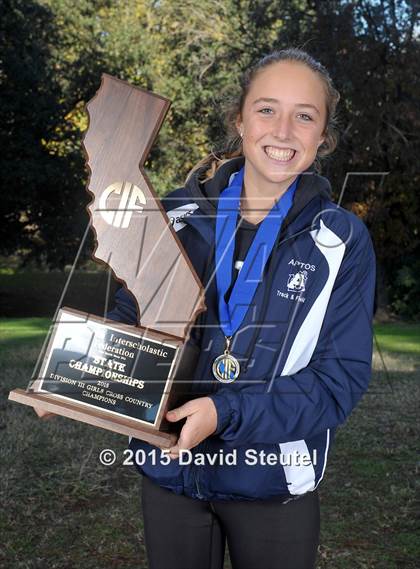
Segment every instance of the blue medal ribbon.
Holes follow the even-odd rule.
[[[272,250],[283,221],[292,205],[294,195],[300,176],[298,176],[269,212],[261,223],[249,249],[227,302],[225,296],[232,282],[232,270],[235,245],[235,235],[244,175],[244,166],[240,171],[236,174],[228,187],[220,194],[218,202],[216,224],[216,242],[215,253],[219,316],[220,325],[226,337],[230,338],[237,330],[245,317],[258,285],[262,279],[264,269]]]

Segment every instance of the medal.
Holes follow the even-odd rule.
[[[258,285],[262,280],[265,266],[270,255],[283,221],[293,202],[293,198],[300,176],[296,178],[266,216],[259,227],[245,258],[244,262],[235,282],[227,303],[225,296],[231,285],[232,279],[232,270],[238,214],[244,174],[244,166],[233,178],[229,186],[220,194],[217,209],[215,241],[215,257],[219,318],[221,328],[225,336],[226,346],[223,354],[216,357],[212,366],[213,376],[222,383],[231,383],[237,379],[240,373],[240,365],[238,359],[231,354],[230,347],[233,335],[237,331],[245,317],[255,293]]]
[[[238,360],[229,352],[231,340],[231,337],[226,337],[226,347],[224,353],[216,358],[213,363],[212,369],[214,375],[217,380],[223,383],[230,383],[234,381],[239,376],[240,370],[240,365]]]

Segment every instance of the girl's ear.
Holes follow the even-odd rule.
[[[318,144],[318,148],[324,143],[327,137],[327,129],[325,128],[322,133],[322,135]]]
[[[238,132],[242,137],[241,133],[243,132],[243,126],[242,121],[240,116],[239,114],[235,121],[235,125]]]

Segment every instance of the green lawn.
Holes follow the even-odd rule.
[[[122,459],[111,467],[101,466],[98,456],[101,449],[112,447],[120,458],[127,445],[125,437],[59,417],[44,421],[38,420],[31,408],[6,401],[9,389],[26,386],[49,326],[49,320],[42,318],[0,319],[1,408],[0,483],[0,567],[7,569],[48,567],[60,569],[146,568],[140,506],[139,477],[134,469],[122,466]],[[420,326],[413,324],[391,324],[374,327],[378,349],[374,355],[374,374],[368,391],[343,427],[338,430],[325,478],[319,488],[322,513],[321,542],[317,569],[413,569],[417,567],[420,550],[415,523],[417,509],[415,505],[418,431],[417,416],[420,396]]]
[[[375,325],[375,344],[379,345],[380,349],[395,353],[404,354],[420,355],[420,324],[414,323],[393,323],[391,324],[385,324]],[[17,345],[45,336],[52,321],[47,318],[34,318],[19,318],[15,319],[7,318],[0,318],[0,341],[10,343]]]
[[[0,341],[2,345],[11,345],[16,346],[33,343],[34,340],[38,340],[45,337],[51,323],[51,320],[47,318],[26,318],[16,319],[0,318]]]
[[[420,324],[406,324],[396,323],[394,324],[383,324],[375,326],[375,334],[378,342],[381,349],[396,353],[407,354],[420,355]]]

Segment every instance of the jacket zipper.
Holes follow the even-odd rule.
[[[195,466],[194,469],[194,477],[196,488],[197,493],[197,497],[198,499],[202,499],[203,497],[200,490],[198,478],[198,473]]]
[[[261,322],[264,321],[268,306],[268,300],[274,275],[274,261],[277,254],[277,250],[279,245],[281,231],[277,236],[275,241],[270,259],[268,270],[267,278],[267,282],[265,288],[262,307],[261,314]],[[258,326],[255,326],[253,336],[246,353],[245,358],[245,362],[243,368],[243,372],[246,373],[248,369],[251,356],[254,349],[257,338],[260,331]]]
[[[199,499],[203,499],[204,497],[202,493],[201,493],[199,481],[199,474],[198,467],[193,464],[192,463],[191,468],[193,473],[195,485],[197,493],[197,498]],[[198,444],[196,448],[196,449],[200,448],[203,446],[204,440],[203,442]]]

